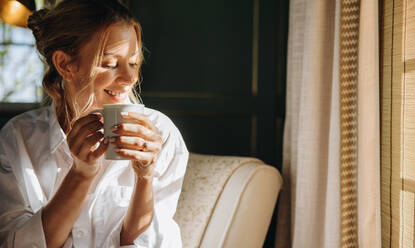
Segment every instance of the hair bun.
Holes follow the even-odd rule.
[[[27,25],[32,31],[37,41],[42,31],[42,21],[49,11],[48,9],[40,9],[40,10],[33,12],[33,14],[29,16],[28,21],[28,25]]]

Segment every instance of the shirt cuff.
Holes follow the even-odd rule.
[[[41,209],[28,219],[20,228],[15,231],[14,240],[14,247],[25,247],[42,248],[46,248],[46,244],[43,227],[42,222],[42,209]]]
[[[149,227],[134,240],[133,245],[130,245],[120,246],[120,248],[142,248],[153,247],[149,241],[149,236],[151,232],[150,227],[151,229],[152,222]]]

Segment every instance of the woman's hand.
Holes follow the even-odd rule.
[[[94,114],[89,114],[89,115],[79,118],[74,124],[67,137],[67,141],[73,158],[74,158],[74,170],[87,178],[92,178],[98,173],[101,167],[101,163],[98,160],[106,150],[108,146],[108,140],[103,138],[103,133],[100,131],[103,127],[102,119],[100,115]]]
[[[134,112],[130,112],[126,113],[121,113],[121,117],[132,122],[133,123],[123,123],[116,125],[112,128],[112,132],[121,136],[113,137],[109,140],[117,147],[113,150],[121,156],[128,158],[132,160],[132,166],[136,174],[140,178],[152,178],[154,170],[154,163],[162,147],[162,139],[157,129],[147,117],[146,115]]]

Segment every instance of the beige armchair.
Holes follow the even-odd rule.
[[[207,155],[190,154],[188,166],[175,218],[181,229],[183,244],[183,248],[194,248],[198,247],[215,248],[241,248],[245,247],[249,248],[262,247],[282,182],[280,174],[276,169],[255,158]]]

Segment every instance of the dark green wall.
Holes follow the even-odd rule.
[[[181,131],[190,151],[198,153],[246,156],[255,156],[280,169],[282,158],[282,140],[285,111],[285,86],[286,50],[288,30],[288,0],[215,0],[203,1],[139,0],[130,2],[130,7],[142,26],[144,46],[146,47],[145,62],[142,68],[143,83],[142,88],[144,103],[149,107],[161,110],[171,118]],[[264,247],[274,247],[275,220],[274,216]]]
[[[40,107],[40,104],[34,103],[0,103],[0,128],[1,128],[6,124],[8,120],[17,115],[30,110],[35,109]]]
[[[254,156],[261,157],[265,162],[279,167],[281,163],[281,148],[282,126],[284,118],[285,86],[285,61],[287,30],[288,1],[259,0],[258,35],[254,36],[254,0],[221,0],[199,1],[140,0],[130,2],[131,9],[143,27],[143,39],[146,50],[145,62],[142,69],[143,82],[142,86],[144,102],[147,106],[161,110],[170,116],[180,128],[190,150],[194,152]],[[256,38],[258,43],[257,56],[257,93],[252,92],[253,76],[253,42]]]

